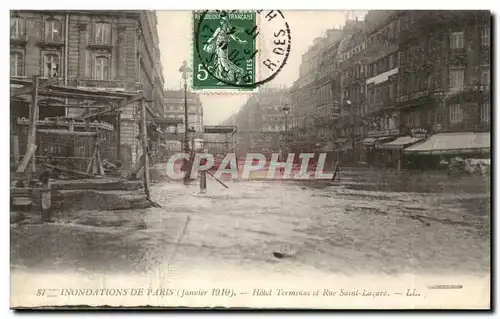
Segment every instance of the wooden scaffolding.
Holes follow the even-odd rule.
[[[110,123],[99,122],[95,119],[102,115],[116,114],[124,107],[132,103],[139,102],[141,114],[140,137],[143,149],[143,154],[148,154],[148,143],[146,119],[146,103],[143,91],[127,92],[77,88],[58,85],[56,79],[42,79],[38,76],[34,76],[32,80],[28,80],[11,78],[11,102],[20,101],[29,103],[29,117],[16,119],[15,125],[28,125],[24,154],[20,154],[20,138],[18,133],[12,134],[12,151],[14,175],[17,179],[32,178],[32,174],[37,174],[37,162],[35,154],[42,136],[63,137],[68,137],[73,140],[88,139],[93,149],[92,155],[85,170],[58,166],[52,164],[46,161],[43,165],[38,165],[40,172],[40,166],[52,168],[86,178],[103,178],[106,174],[103,165],[101,142],[103,134],[116,129]],[[69,116],[61,116],[39,120],[39,109],[52,107],[64,108]],[[149,170],[144,168],[144,186],[146,194],[149,198]],[[63,100],[66,103],[39,103],[41,96]],[[149,156],[142,156],[142,167],[149,168]],[[82,109],[81,115],[71,115],[69,110]],[[67,155],[66,160],[70,162],[77,159]],[[11,128],[11,132],[20,132]]]

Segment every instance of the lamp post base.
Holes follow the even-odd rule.
[[[187,182],[191,180],[192,161],[192,157],[190,151],[190,149],[186,147],[183,152],[189,156],[189,159],[184,159],[183,166],[183,171],[186,173],[183,178],[185,182]]]

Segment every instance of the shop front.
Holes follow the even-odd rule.
[[[386,152],[381,146],[385,143],[389,142],[397,138],[394,134],[389,136],[369,137],[362,140],[362,144],[366,153],[366,162],[371,165],[378,166],[385,166],[392,161],[392,156],[391,152]]]
[[[449,163],[454,158],[458,157],[469,158],[489,158],[491,151],[491,144],[490,139],[491,133],[487,132],[451,132],[449,133],[438,133],[431,136],[423,142],[414,145],[404,149],[404,154],[409,168],[428,169],[439,169],[442,162]]]
[[[424,140],[427,136],[427,130],[419,128],[417,129],[411,129],[407,131],[408,134],[399,137],[387,143],[379,145],[379,149],[385,153],[385,165],[388,167],[392,167],[400,169],[405,167],[405,158],[403,150],[407,147],[414,145]]]

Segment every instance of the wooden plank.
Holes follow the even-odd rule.
[[[143,100],[144,98],[143,94],[141,93],[131,98],[125,99],[121,101],[118,105],[112,106],[111,105],[107,107],[102,110],[94,111],[80,117],[80,118],[85,119],[90,118],[103,113],[107,113],[116,110],[120,109],[128,105],[137,101]]]
[[[102,160],[100,152],[98,147],[96,155],[97,169],[98,167],[98,174],[105,176],[104,169],[102,164]]]
[[[128,179],[132,177],[133,175],[137,175],[140,170],[143,166],[144,162],[142,156],[141,157],[134,165],[129,171],[126,175],[127,180]]]
[[[97,133],[95,132],[89,132],[71,131],[67,130],[49,129],[39,129],[36,131],[42,134],[48,134],[62,136],[77,136],[92,137],[97,135]]]
[[[28,144],[36,144],[36,126],[38,119],[38,102],[39,80],[39,75],[34,75],[33,78],[33,83],[32,102],[30,110],[31,110],[30,115]],[[31,162],[32,164],[32,171],[35,172],[36,170],[36,158],[34,155]]]
[[[18,135],[14,135],[15,136],[12,136],[13,151],[14,163],[16,169],[19,165],[20,160],[19,147],[19,137]]]
[[[34,158],[34,155],[37,148],[37,145],[33,144],[30,144],[30,146],[28,149],[28,150],[24,156],[23,159],[17,169],[16,172],[20,173],[25,171],[31,159]]]
[[[123,97],[112,96],[100,95],[92,94],[90,91],[89,94],[81,93],[76,93],[60,91],[56,91],[48,89],[43,89],[45,90],[40,90],[39,95],[63,98],[78,99],[94,100],[113,101],[118,101],[116,102],[123,100]]]
[[[339,163],[337,160],[335,163],[334,169],[334,173],[332,178],[332,182],[334,181],[337,176],[338,176],[338,180],[340,181]]]
[[[93,167],[94,161],[96,157],[97,148],[94,148],[94,151],[90,162],[88,166],[87,165],[86,173],[89,173],[92,167]]]
[[[97,154],[99,147],[99,140],[97,136],[94,139],[94,155],[91,168],[92,172],[92,174],[98,174],[98,167],[97,158]]]
[[[28,94],[32,92],[32,86],[25,86],[25,87],[13,89],[10,90],[10,97],[12,98],[16,97],[20,95]]]
[[[11,188],[10,190],[10,194],[11,196],[22,195],[31,195],[33,191],[33,189],[31,188],[25,187],[27,188]]]
[[[87,109],[90,108],[101,109],[109,106],[106,104],[89,105],[77,104],[62,104],[55,103],[57,104],[45,103],[44,103],[39,105],[41,107],[56,107],[75,108],[83,108]]]
[[[150,181],[149,166],[148,143],[147,133],[146,114],[146,104],[144,100],[142,100],[141,105],[141,123],[142,121],[141,129],[143,152],[143,160],[144,166],[143,164],[144,174],[144,184],[145,194],[149,200],[150,194],[149,189]]]
[[[65,172],[72,173],[78,175],[85,176],[91,178],[97,178],[100,176],[96,176],[92,174],[87,173],[82,171],[70,169],[63,167],[53,165],[49,164],[45,164],[45,166]]]
[[[21,85],[30,85],[33,83],[29,80],[28,80],[17,78],[10,78],[10,84]]]
[[[16,83],[11,80],[11,84],[20,84],[25,86],[20,88],[15,89],[11,89],[10,94],[11,92],[11,98],[13,98],[20,95],[31,93],[33,91],[33,87],[34,83],[36,85],[35,81],[32,82],[24,81],[20,83]],[[38,83],[38,89],[41,89],[58,82],[58,80],[52,78]]]
[[[11,181],[16,181],[23,180],[21,181],[32,180],[38,180],[40,174],[34,174],[30,172],[12,172],[10,178]]]
[[[97,158],[97,154],[96,157],[94,159],[92,166],[92,174],[94,175],[99,174],[98,167]]]

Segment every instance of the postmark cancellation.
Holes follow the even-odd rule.
[[[250,92],[255,90],[261,85],[271,81],[281,70],[285,66],[291,47],[291,40],[290,29],[282,12],[278,10],[266,11],[262,10],[252,11],[220,10],[210,11],[193,11],[193,57],[192,61],[193,77],[193,89],[200,91],[216,91],[221,90],[226,92],[237,91]]]

